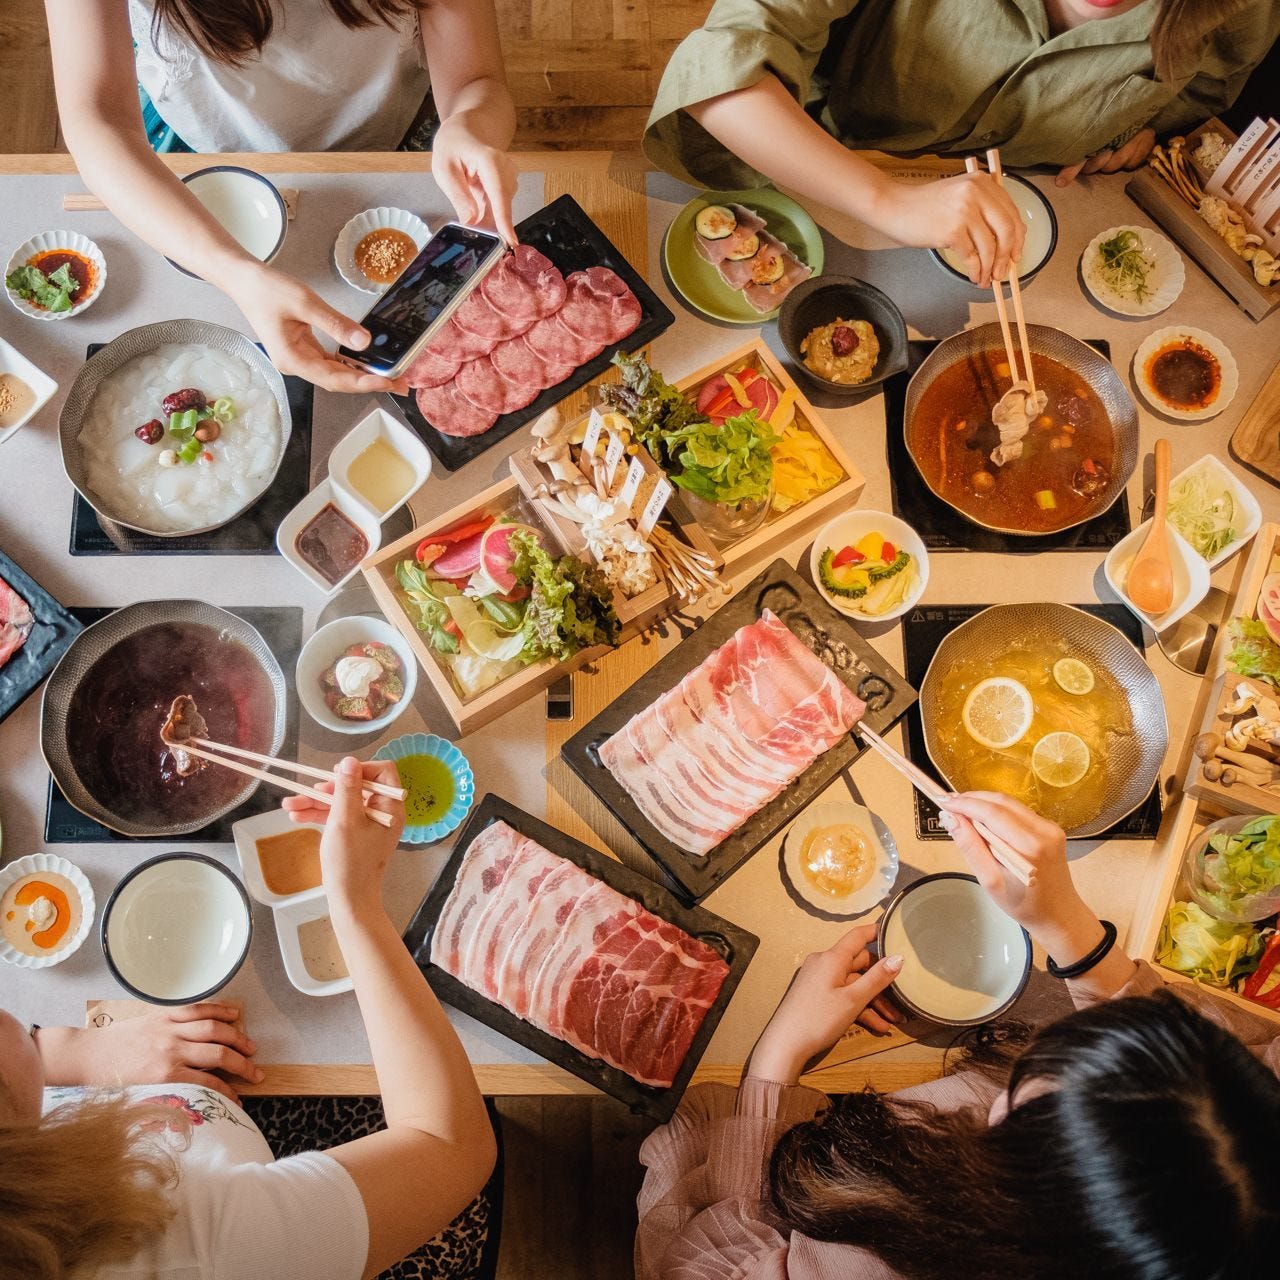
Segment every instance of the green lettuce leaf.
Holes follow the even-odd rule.
[[[1271,815],[1253,819],[1237,833],[1218,832],[1208,840],[1211,851],[1204,858],[1205,892],[1213,902],[1232,914],[1245,899],[1273,893],[1280,884],[1280,816]]]
[[[680,470],[670,475],[674,484],[706,500],[731,505],[746,501],[760,501],[768,496],[773,475],[772,446],[781,439],[758,415],[754,409],[749,409],[717,426],[704,421],[690,423],[676,431],[665,433],[663,437],[668,455]]]
[[[612,590],[600,570],[568,554],[553,560],[538,541],[527,533],[515,533],[510,541],[517,551],[513,569],[516,580],[531,589],[523,620],[524,648],[520,657],[529,663],[549,655],[563,661],[587,646],[617,644],[621,627],[613,607]]]
[[[1215,919],[1194,902],[1175,901],[1170,907],[1158,941],[1155,959],[1159,964],[1212,986],[1227,988],[1256,969],[1264,945],[1264,935],[1251,924],[1237,925]]]
[[[62,312],[70,309],[72,305],[71,295],[79,289],[79,283],[70,274],[69,265],[65,263],[48,276],[37,268],[29,264],[18,267],[6,277],[6,286],[21,297],[53,312]]]
[[[1233,647],[1227,655],[1227,662],[1230,669],[1238,674],[1263,680],[1280,688],[1280,648],[1270,637],[1265,627],[1260,621],[1243,617],[1234,617],[1229,624],[1228,635]]]

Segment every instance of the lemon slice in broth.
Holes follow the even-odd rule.
[[[1031,694],[1023,684],[1009,677],[992,677],[981,681],[970,691],[963,706],[962,718],[965,729],[974,740],[991,750],[1003,750],[1018,742],[1030,728],[1034,712]]]

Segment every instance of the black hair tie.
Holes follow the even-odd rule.
[[[1103,936],[1099,943],[1081,959],[1072,964],[1064,966],[1058,966],[1051,957],[1047,957],[1047,969],[1050,975],[1056,978],[1066,980],[1080,977],[1092,969],[1107,956],[1117,941],[1118,932],[1116,926],[1108,920],[1102,920]]]

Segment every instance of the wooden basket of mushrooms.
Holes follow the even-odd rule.
[[[1209,798],[1235,812],[1271,812],[1280,798],[1280,693],[1264,683],[1227,672],[1215,688],[1216,710],[1212,724],[1193,741],[1194,767],[1186,790],[1193,795]]]

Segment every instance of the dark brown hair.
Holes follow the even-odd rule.
[[[1190,77],[1194,72],[1207,37],[1217,28],[1244,11],[1250,0],[1160,0],[1156,17],[1149,36],[1157,76],[1163,82],[1170,83]]]
[[[189,39],[211,60],[239,66],[262,49],[273,29],[274,17],[270,0],[174,0],[154,0],[152,35],[154,40],[163,26],[168,25]],[[349,29],[363,29],[379,23],[390,26],[419,7],[415,0],[325,0],[336,18]]]
[[[1211,1280],[1273,1271],[1280,1237],[1280,1083],[1237,1039],[1168,993],[1105,1002],[1038,1032],[1007,1073],[1014,1106],[1007,1118],[991,1126],[985,1103],[944,1114],[923,1101],[900,1101],[867,1092],[838,1099],[824,1115],[790,1130],[775,1147],[770,1170],[771,1204],[784,1225],[815,1239],[863,1247],[911,1280],[952,1280],[958,1276],[1017,1276],[1021,1280],[1079,1280],[1080,1276],[1134,1280]]]

